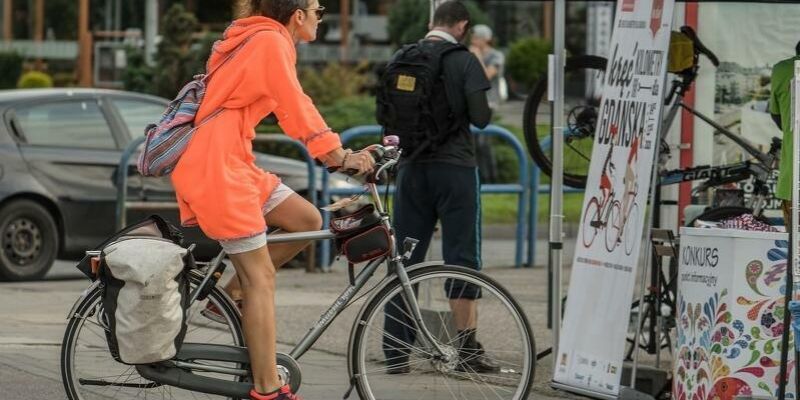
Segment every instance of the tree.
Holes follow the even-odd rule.
[[[198,29],[199,25],[197,20],[193,14],[186,11],[182,5],[174,4],[162,18],[162,41],[159,43],[155,57],[156,64],[154,73],[155,93],[161,97],[173,98],[181,87],[190,80],[193,76],[201,71],[195,70],[197,53],[192,49],[192,36]]]
[[[392,8],[389,13],[387,30],[389,34],[390,42],[397,46],[418,41],[424,37],[428,30],[428,24],[430,17],[430,4],[429,0],[399,0]],[[476,3],[472,1],[465,1],[464,3],[469,11],[472,25],[488,23],[489,19]]]
[[[530,89],[547,70],[547,59],[552,50],[550,42],[543,39],[529,38],[522,38],[513,43],[511,46],[506,67],[510,76],[515,81],[522,84]]]
[[[156,94],[156,89],[153,83],[154,70],[146,64],[143,49],[135,48],[129,48],[127,51],[127,65],[123,77],[124,86],[125,90],[151,94]]]

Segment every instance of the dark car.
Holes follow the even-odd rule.
[[[4,122],[0,128],[0,280],[40,279],[50,268],[55,258],[78,258],[116,231],[116,175],[122,152],[135,136],[142,135],[146,125],[158,119],[167,104],[166,99],[131,92],[91,89],[39,89],[0,91],[0,110]],[[302,195],[309,191],[306,163],[282,157],[256,154],[258,165],[280,176],[287,185]],[[135,172],[135,156],[127,171],[129,177],[127,191],[130,200],[174,201],[174,194],[168,178],[143,178]],[[187,241],[198,243],[199,254],[207,256],[217,251],[217,244],[204,237],[197,229],[186,229]],[[178,221],[177,211],[174,207],[161,210],[130,210],[126,216],[129,223],[156,212],[174,223]],[[331,178],[334,186],[352,186],[342,174]]]

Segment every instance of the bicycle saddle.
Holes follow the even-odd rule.
[[[719,60],[716,55],[712,52],[701,42],[696,33],[690,26],[683,26],[680,28],[680,32],[687,36],[690,40],[691,39],[696,49],[697,53],[706,55],[716,68],[719,66]]]

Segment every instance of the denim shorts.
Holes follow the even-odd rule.
[[[267,240],[266,231],[257,235],[240,239],[224,240],[218,241],[227,254],[238,254],[243,253],[261,248],[267,244]],[[294,193],[292,189],[282,183],[274,189],[269,198],[262,207],[262,214],[266,215],[274,209],[291,195]]]

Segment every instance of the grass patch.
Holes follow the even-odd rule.
[[[516,195],[510,194],[485,194],[481,196],[482,206],[482,220],[484,224],[515,224],[517,221],[518,200]],[[563,209],[565,217],[564,222],[579,222],[583,199],[583,193],[564,193]],[[546,194],[540,194],[538,200],[539,200],[537,221],[541,223],[545,223],[549,220],[550,214],[550,196]]]

